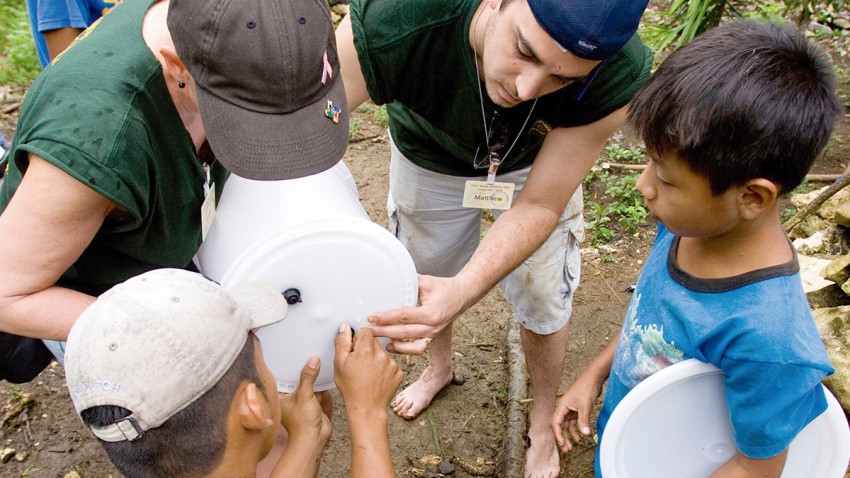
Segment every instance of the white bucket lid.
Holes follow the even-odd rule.
[[[251,280],[262,280],[282,290],[298,289],[302,302],[290,305],[286,318],[282,321],[259,330],[257,334],[262,343],[264,357],[276,379],[279,392],[291,392],[297,387],[301,371],[309,356],[315,355],[321,358],[321,368],[314,389],[318,391],[334,388],[333,376],[334,340],[342,323],[348,323],[355,330],[367,325],[368,314],[400,307],[416,305],[417,299],[417,275],[411,258],[401,243],[387,230],[370,221],[357,218],[335,218],[297,224],[264,239],[240,257],[220,281],[225,286]]]
[[[600,463],[604,478],[706,478],[736,453],[728,407],[725,397],[722,371],[710,364],[691,359],[670,366],[648,377],[627,394],[614,410],[606,426],[600,449]],[[791,443],[782,478],[840,478],[844,476],[850,456],[850,431],[843,411],[834,396],[824,387],[828,409],[806,426]]]
[[[417,304],[417,276],[412,259],[401,243],[387,230],[371,221],[359,201],[355,181],[341,160],[336,166],[316,175],[281,181],[255,181],[231,175],[224,187],[211,228],[196,257],[199,270],[208,277],[228,286],[251,280],[262,280],[284,291],[296,288],[300,293],[302,302],[291,304],[286,319],[258,331],[265,359],[276,378],[279,391],[292,392],[299,381],[301,370],[311,354],[321,357],[321,368],[314,390],[326,390],[334,387],[333,376],[334,340],[341,324],[346,321],[356,330],[367,325],[367,314]]]

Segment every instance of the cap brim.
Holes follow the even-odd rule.
[[[327,93],[319,100],[299,110],[286,114],[270,114],[250,111],[222,100],[202,88],[198,88],[197,92],[201,115],[208,142],[217,159],[231,172],[245,178],[257,180],[283,180],[313,175],[330,168],[341,160],[347,148],[349,129],[349,114],[342,79],[337,75]],[[340,108],[338,124],[325,115],[328,100]]]
[[[288,304],[282,293],[270,285],[259,281],[254,281],[227,288],[227,293],[251,315],[251,330],[276,323],[285,318],[288,308]]]

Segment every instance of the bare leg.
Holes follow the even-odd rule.
[[[433,339],[429,347],[429,364],[420,376],[418,380],[397,394],[390,405],[400,417],[410,420],[415,418],[420,413],[429,406],[434,397],[446,386],[451,382],[453,376],[452,353],[452,329],[451,324]]]
[[[521,327],[521,337],[531,384],[531,393],[533,403],[529,419],[529,433],[530,445],[527,451],[524,472],[525,478],[558,478],[560,469],[559,455],[550,426],[550,421],[554,412],[557,392],[563,368],[569,330],[569,325],[559,331],[549,335],[539,335]]]

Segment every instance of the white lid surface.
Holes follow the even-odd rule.
[[[417,304],[417,276],[412,259],[401,243],[387,230],[371,221],[359,201],[355,181],[341,160],[336,166],[316,175],[281,181],[259,181],[246,179],[232,174],[224,187],[211,228],[196,257],[199,271],[226,287],[253,280],[262,280],[283,292],[291,288],[298,289],[303,302],[290,304],[287,316],[283,321],[258,331],[265,358],[277,380],[280,392],[291,392],[298,383],[301,369],[311,354],[321,357],[321,367],[315,390],[334,388],[333,377],[334,339],[342,322],[348,322],[355,330],[367,325],[367,314]]]
[[[604,478],[705,478],[733,456],[736,450],[724,389],[722,372],[712,365],[691,359],[670,366],[648,377],[624,397],[612,414],[604,433],[600,451],[600,463]],[[834,396],[824,388],[829,408],[802,430],[791,444],[782,478],[843,478],[850,456],[850,431],[844,413]]]
[[[341,324],[346,321],[355,330],[367,325],[367,314],[417,304],[417,275],[411,258],[399,241],[385,229],[369,221],[356,218],[336,218],[332,220],[302,223],[265,239],[244,255],[222,280],[222,284],[234,284],[252,280],[264,281],[283,291],[293,288],[300,292],[302,302],[291,304],[285,320],[258,330],[257,334],[261,341],[265,359],[276,378],[280,392],[292,392],[297,385],[302,367],[310,355],[318,355],[322,361],[315,391],[334,388],[333,377],[334,340]]]

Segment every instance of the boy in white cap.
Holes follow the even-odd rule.
[[[294,393],[278,397],[274,378],[265,363],[254,330],[284,319],[288,305],[280,292],[266,284],[254,282],[226,289],[198,274],[178,269],[159,269],[137,276],[108,290],[78,318],[68,337],[65,363],[68,386],[76,409],[86,426],[98,437],[113,463],[128,477],[218,477],[255,476],[257,463],[270,451],[281,423],[287,430],[290,438],[284,455],[276,464],[272,476],[304,477],[317,475],[321,455],[331,433],[330,423],[312,390],[320,366],[318,357],[311,358],[303,369],[300,384]],[[335,379],[348,408],[352,442],[357,444],[352,455],[351,476],[364,476],[367,465],[371,476],[393,476],[385,420],[375,420],[376,413],[386,415],[386,407],[402,378],[396,363],[385,354],[367,328],[359,331],[352,341],[350,328],[344,324],[336,340]]]

